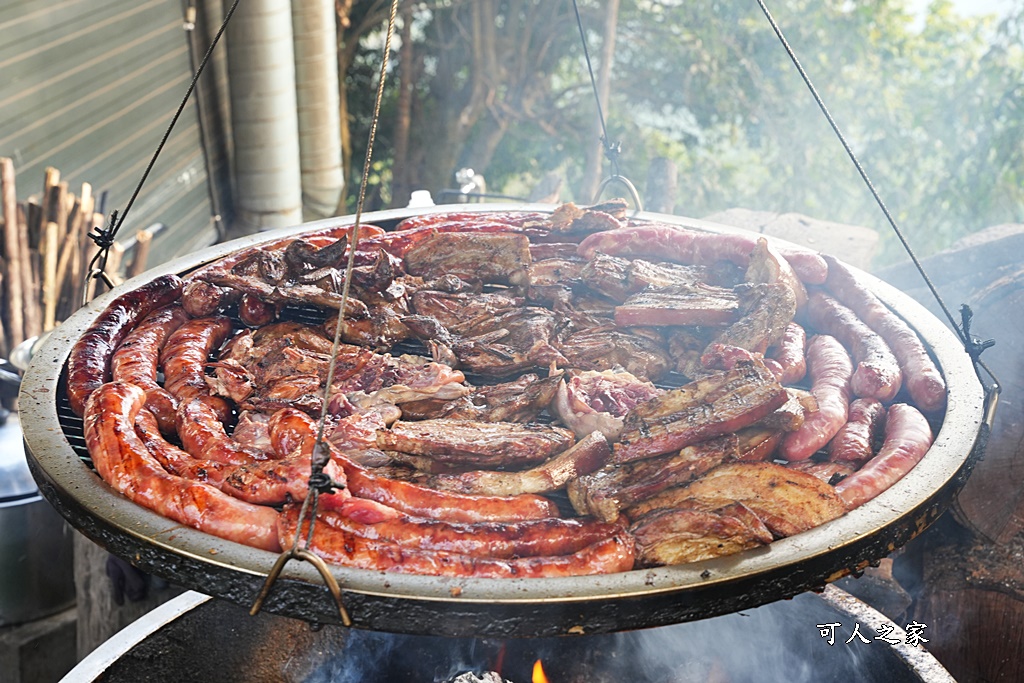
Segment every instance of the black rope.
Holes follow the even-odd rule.
[[[112,211],[106,228],[97,228],[89,236],[100,249],[89,264],[88,278],[102,277],[109,287],[110,281],[105,274],[109,250],[113,244],[119,231],[171,134],[214,50],[238,5],[240,0],[234,0],[195,73],[188,88],[131,196],[123,212]],[[185,30],[191,21],[187,17]]]
[[[809,77],[770,11],[763,0],[757,0],[758,4],[829,124],[843,146],[847,154],[895,233],[964,346],[973,361],[976,371],[981,366],[998,386],[998,381],[992,372],[980,359],[980,353],[996,343],[991,339],[981,342],[971,337],[969,329],[973,314],[967,305],[961,307],[962,324],[958,324],[892,215]]]
[[[604,152],[612,167],[613,176],[620,176],[618,159],[622,149],[620,141],[609,141],[607,129],[593,68],[587,44],[585,31],[579,9],[577,0],[573,0],[573,5],[580,34],[584,54],[593,90],[602,133],[601,140]]]

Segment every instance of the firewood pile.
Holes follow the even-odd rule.
[[[87,235],[92,229],[104,226],[105,216],[97,211],[96,197],[90,184],[83,182],[76,195],[56,168],[46,168],[39,191],[18,202],[14,162],[8,158],[0,158],[0,189],[2,193],[2,210],[0,216],[3,238],[0,251],[0,356],[5,357],[20,342],[49,331],[80,307],[84,297],[89,298],[100,292],[95,288],[103,286],[94,279],[87,280],[88,267],[98,248]],[[138,233],[134,260],[128,267],[129,275],[144,270],[151,235],[145,231]],[[112,281],[119,281],[125,248],[115,242],[110,252],[105,271]]]

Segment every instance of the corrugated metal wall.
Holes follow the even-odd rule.
[[[95,195],[107,191],[106,211],[123,209],[191,80],[188,34],[183,29],[183,7],[179,0],[1,0],[0,5],[0,155],[15,159],[19,200],[40,192],[45,167],[57,167],[76,195],[82,182],[91,182]],[[125,242],[138,230],[160,222],[168,227],[153,242],[150,265],[215,242],[216,232],[213,226],[207,168],[201,143],[196,104],[193,100],[185,110],[118,238]]]

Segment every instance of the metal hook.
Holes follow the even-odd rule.
[[[304,548],[297,548],[293,547],[280,555],[275,562],[262,587],[259,594],[250,611],[251,616],[258,614],[264,601],[289,560],[296,559],[309,562],[317,569],[334,599],[339,611],[343,626],[352,627],[352,621],[343,603],[341,589],[324,560],[314,553]]]
[[[643,211],[642,204],[637,190],[630,180],[624,176],[617,174],[613,174],[602,182],[597,191],[594,201],[595,204],[599,202],[601,196],[606,188],[613,182],[618,182],[626,188],[632,198],[634,205],[634,215]]]

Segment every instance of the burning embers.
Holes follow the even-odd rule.
[[[195,272],[187,284],[170,275],[115,300],[72,352],[68,384],[74,409],[85,414],[86,438],[100,474],[125,494],[173,519],[230,539],[276,550],[301,532],[296,506],[305,496],[316,418],[326,413],[335,493],[323,496],[312,547],[332,562],[357,568],[468,577],[547,577],[624,571],[635,567],[691,562],[762,545],[823,523],[877,495],[913,467],[930,444],[930,428],[917,408],[899,401],[900,377],[917,372],[931,381],[907,382],[910,399],[933,411],[945,397],[940,376],[915,336],[840,264],[803,250],[780,254],[763,239],[706,234],[658,224],[627,224],[621,204],[600,211],[564,207],[554,214],[437,215],[411,219],[391,234],[368,226],[359,243],[343,344],[335,350],[325,328],[287,319],[293,303],[334,316],[341,305],[341,266],[349,247],[340,229],[245,250]],[[322,398],[333,353],[338,362],[326,403]]]

